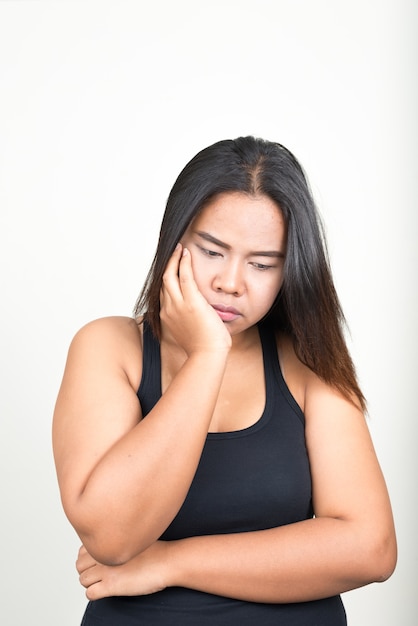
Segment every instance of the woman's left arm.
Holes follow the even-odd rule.
[[[175,584],[217,594],[248,600],[266,602],[294,602],[312,600],[337,594],[374,582],[384,581],[392,574],[396,563],[396,540],[390,503],[384,479],[378,463],[364,416],[358,408],[312,375],[305,397],[306,439],[311,469],[315,518],[269,530],[242,534],[192,538],[174,544],[171,548]]]
[[[130,562],[118,568],[87,567],[86,557],[79,562],[80,580],[88,589],[87,594],[118,595],[125,593],[132,595],[150,593],[168,586],[180,586],[229,597],[256,602],[293,602],[313,600],[338,594],[367,584],[386,580],[393,572],[396,562],[396,542],[391,508],[384,480],[374,450],[365,419],[359,409],[313,375],[307,386],[305,397],[306,437],[311,469],[315,518],[272,529],[245,533],[197,537],[171,542],[158,542]]]

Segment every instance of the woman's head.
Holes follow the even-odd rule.
[[[315,289],[321,273],[328,268],[318,215],[305,177],[301,167],[290,151],[280,144],[251,137],[241,137],[235,140],[220,141],[199,152],[185,167],[179,175],[170,193],[162,223],[156,254],[144,288],[137,303],[136,314],[145,311],[154,330],[158,333],[159,293],[164,269],[176,245],[196,215],[212,200],[221,193],[238,191],[253,196],[268,196],[282,212],[287,230],[287,250],[284,269],[284,281],[279,298],[272,308],[269,316],[273,322],[288,325],[288,315],[283,308],[303,305],[303,295]],[[277,306],[280,299],[282,306]]]

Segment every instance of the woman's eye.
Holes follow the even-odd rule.
[[[274,266],[253,262],[252,264],[254,268],[259,270],[262,271],[268,270],[272,268]]]
[[[222,256],[218,252],[201,247],[199,247],[202,253],[210,257],[215,257]]]

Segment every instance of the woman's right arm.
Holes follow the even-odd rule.
[[[218,316],[200,294],[194,282],[189,254],[181,256],[181,250],[177,249],[167,267],[162,292],[162,323],[187,356],[184,364],[152,411],[142,420],[136,392],[137,383],[126,365],[140,354],[138,347],[139,337],[134,322],[117,318],[97,321],[83,328],[73,340],[55,410],[53,432],[54,453],[64,510],[89,553],[100,562],[113,565],[125,562],[155,542],[176,515],[184,500],[198,464],[222,380],[230,345],[230,337]]]

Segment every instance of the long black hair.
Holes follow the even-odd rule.
[[[210,200],[221,193],[237,191],[255,196],[264,195],[273,200],[282,212],[287,228],[287,246],[282,289],[264,320],[291,337],[299,359],[325,381],[339,390],[348,398],[356,397],[364,409],[366,401],[358,385],[354,368],[344,337],[345,320],[332,278],[322,225],[303,169],[292,153],[281,144],[249,136],[220,141],[200,151],[181,171],[170,192],[162,222],[156,254],[134,310],[136,316],[143,314],[155,334],[159,335],[160,292],[164,270],[175,247],[194,218]]]

